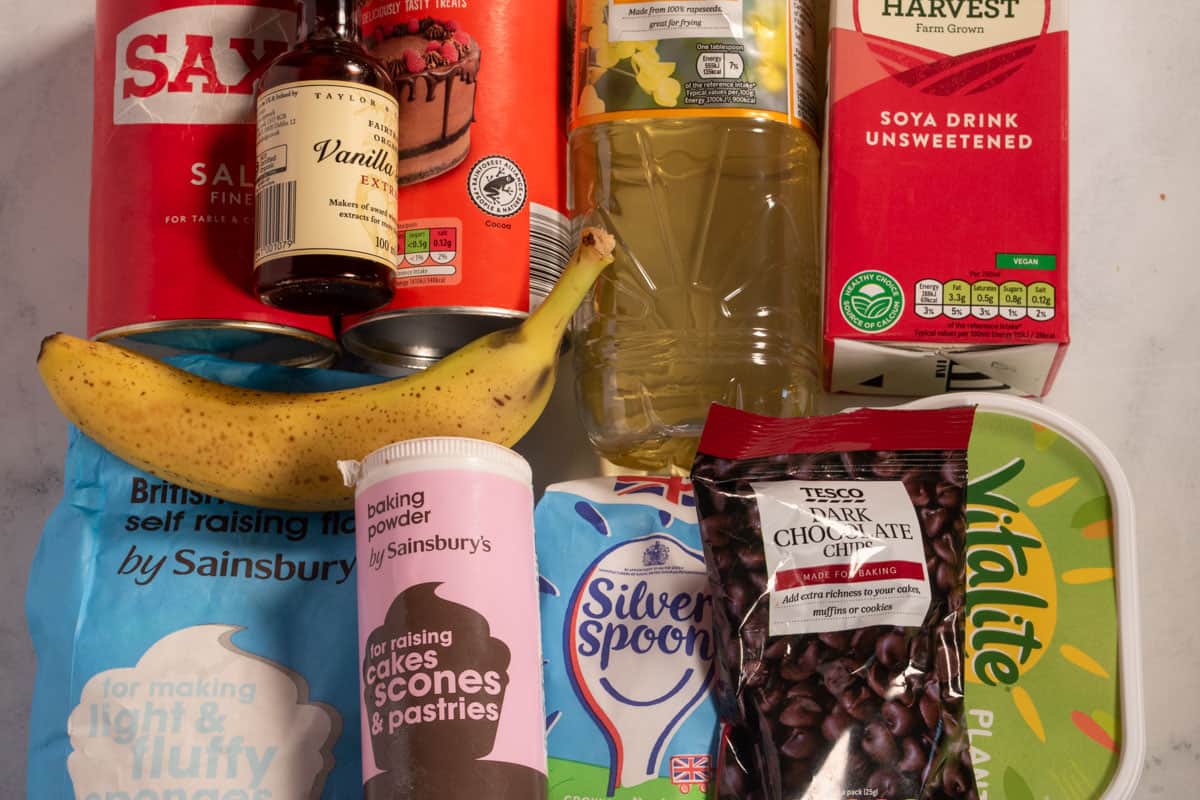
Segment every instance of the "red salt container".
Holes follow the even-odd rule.
[[[230,0],[220,3],[191,0],[98,0],[96,13],[95,92],[89,274],[88,335],[159,354],[181,350],[207,351],[239,359],[309,366],[328,364],[337,353],[330,321],[323,317],[292,314],[265,306],[251,293],[255,164],[254,83],[269,62],[297,40],[297,4],[288,0]]]

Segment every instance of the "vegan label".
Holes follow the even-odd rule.
[[[1057,270],[1057,256],[1050,255],[998,253],[996,257],[996,268],[1002,270],[1015,270],[1019,269],[1040,270]]]
[[[753,482],[762,526],[768,573],[769,607],[769,631],[771,636],[838,631],[877,625],[921,626],[931,599],[920,526],[905,486],[897,481]]]

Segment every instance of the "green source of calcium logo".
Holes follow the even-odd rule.
[[[843,317],[853,327],[865,333],[883,332],[890,328],[900,319],[904,306],[904,295],[899,283],[887,273],[875,270],[868,270],[856,274],[848,280],[841,291],[840,304]]]

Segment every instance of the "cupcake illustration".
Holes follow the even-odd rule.
[[[503,641],[492,636],[487,619],[472,608],[443,598],[437,592],[440,582],[428,582],[409,587],[392,601],[382,625],[371,632],[364,652],[363,679],[366,722],[371,757],[381,773],[369,779],[364,786],[364,800],[476,800],[484,796],[495,800],[540,800],[546,797],[545,776],[526,766],[485,759],[494,749],[508,682],[511,651]]]

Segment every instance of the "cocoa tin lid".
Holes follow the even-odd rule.
[[[969,451],[966,665],[966,707],[975,771],[980,790],[1005,800],[1131,798],[1141,771],[1145,746],[1135,565],[1133,499],[1126,477],[1106,446],[1074,421],[1035,402],[1007,396],[965,394],[924,399],[904,406],[913,409],[973,404],[978,406]]]
[[[341,339],[343,346],[350,352],[368,363],[410,370],[425,369],[456,350],[482,336],[518,325],[528,314],[500,309],[455,306],[447,307],[404,309],[391,309],[347,318]]]

